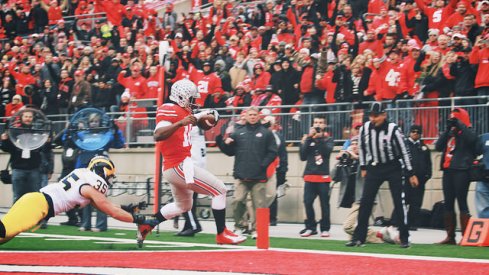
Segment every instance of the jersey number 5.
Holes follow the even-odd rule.
[[[61,181],[64,185],[63,189],[66,191],[68,191],[74,183],[75,184],[79,179],[79,177],[74,173],[70,173],[70,174],[66,176],[66,177],[61,180],[63,181]]]

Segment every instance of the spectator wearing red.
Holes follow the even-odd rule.
[[[91,12],[90,9],[89,9],[86,1],[79,1],[77,8],[75,9],[75,13],[74,13],[78,18],[76,19],[89,18],[87,17],[81,17],[81,15],[85,15],[90,13]]]
[[[355,35],[348,25],[343,14],[338,14],[336,18],[335,25],[335,33],[341,34],[344,36],[344,40],[351,46],[355,44]]]
[[[381,0],[369,0],[368,5],[368,13],[376,14],[380,14],[381,10],[387,8],[385,3]]]
[[[456,7],[458,0],[452,0],[445,6],[445,0],[435,0],[435,7],[430,7],[422,0],[415,0],[417,5],[423,12],[423,13],[427,15],[429,21],[428,25],[430,29],[438,29],[442,32],[446,20],[449,18],[454,11]]]
[[[456,12],[451,15],[450,16],[447,20],[444,25],[444,30],[446,34],[451,28],[452,30],[455,26],[459,26],[464,21],[464,17],[468,14],[472,14],[477,17],[476,18],[479,23],[480,19],[479,15],[476,10],[471,7],[470,5],[463,1],[460,1],[457,5]]]
[[[335,92],[337,83],[333,82],[334,70],[336,63],[332,61],[331,60],[324,75],[316,80],[316,85],[318,88],[326,91],[325,96],[325,102],[329,104],[331,103],[335,103],[336,102],[335,97]]]
[[[147,18],[150,16],[154,16],[155,15],[154,10],[149,10],[151,9],[146,8],[144,1],[145,0],[139,0],[138,3],[139,4],[134,4],[134,1],[128,1],[128,6],[130,2],[132,2],[132,6],[133,8],[134,14],[141,18]]]
[[[40,3],[42,8],[48,13],[49,25],[55,25],[58,21],[59,20],[63,19],[62,11],[66,8],[67,4],[67,0],[63,0],[62,4],[59,7],[57,0],[54,0],[50,1],[49,6],[43,1],[41,0]]]
[[[374,95],[376,101],[389,100],[393,99],[396,97],[398,89],[398,84],[400,77],[400,71],[399,66],[389,59],[388,61],[386,56],[379,58],[374,58],[373,63],[374,68],[370,79],[368,88],[366,91],[366,95]],[[392,51],[389,55],[395,57],[398,55],[398,52]]]
[[[251,90],[255,90],[260,89],[264,90],[270,82],[271,76],[269,72],[264,71],[264,67],[262,63],[258,63],[253,66],[253,75],[251,79]]]
[[[35,85],[36,83],[36,79],[35,77],[31,75],[30,68],[29,66],[23,64],[18,62],[17,64],[20,65],[20,72],[15,71],[14,69],[16,60],[14,58],[11,63],[10,61],[9,67],[9,71],[12,76],[13,76],[17,83],[16,86],[16,94],[18,94],[24,97],[25,96],[24,87],[28,86],[29,85]]]
[[[125,12],[123,14],[121,23],[123,27],[128,27],[131,29],[142,29],[143,27],[142,19],[134,14],[132,7],[128,6],[125,8]]]
[[[212,95],[216,93],[223,94],[222,84],[221,80],[217,74],[213,72],[211,63],[207,61],[203,65],[202,74],[195,81],[198,91],[200,95],[200,98],[197,98],[195,102],[198,106],[202,107],[204,106],[208,96]]]
[[[145,88],[146,92],[144,96],[144,98],[157,98],[158,96],[158,91],[161,85],[160,86],[159,77],[159,70],[160,70],[159,66],[151,66],[149,69],[149,76],[146,81],[145,83],[146,87]],[[164,97],[163,100],[166,100],[166,97]]]
[[[123,16],[125,13],[125,9],[124,5],[120,4],[120,0],[94,0],[95,6],[96,9],[101,11],[106,12],[108,21],[112,24],[116,26],[120,26],[122,22]]]
[[[146,79],[141,74],[141,65],[137,63],[130,66],[131,75],[127,77],[123,77],[126,73],[125,69],[118,74],[117,80],[119,83],[130,91],[132,97],[139,99],[145,98],[146,89],[145,91],[146,83]]]
[[[6,117],[10,117],[12,116],[21,109],[24,105],[22,102],[22,97],[18,94],[14,96],[13,95],[12,102],[7,104],[5,107],[5,115]]]
[[[250,93],[246,92],[246,90],[245,86],[240,83],[236,86],[234,96],[230,97],[226,100],[226,106],[231,107],[244,107],[249,106],[251,105],[252,97]]]
[[[438,29],[429,29],[428,32],[428,37],[426,41],[425,40],[425,45],[421,48],[424,50],[430,50],[438,46],[438,39],[440,32]]]
[[[366,34],[366,38],[365,41],[361,42],[359,46],[359,54],[363,54],[363,53],[366,49],[370,49],[371,51],[379,53],[379,49],[381,52],[383,48],[382,42],[381,41],[377,39],[377,35],[375,31],[376,30],[368,30]]]
[[[209,13],[207,19],[209,24],[219,22],[223,19],[224,19],[228,18],[230,14],[229,14],[227,9],[225,7],[226,3],[222,3],[221,1],[213,1],[213,5],[209,11]]]
[[[478,65],[478,68],[475,80],[475,84],[474,86],[477,90],[477,94],[483,96],[489,96],[489,46],[488,48],[489,40],[489,34],[484,37],[480,37],[473,48],[469,58],[469,62],[474,65]]]
[[[415,65],[415,71],[421,71],[419,82],[424,86],[422,90],[423,94],[423,98],[429,99],[440,98],[440,83],[439,79],[443,64],[442,55],[439,51],[433,51],[429,53],[429,57],[426,53],[426,59],[424,51],[421,53],[420,60],[424,60],[421,64],[421,66]],[[424,136],[432,137],[436,137],[439,133],[438,127],[439,117],[438,109],[430,108],[431,109],[417,110],[415,117],[415,124],[421,125],[424,130]],[[423,107],[434,107],[440,105],[437,100],[423,102],[418,106]]]
[[[412,98],[419,90],[419,85],[417,80],[421,72],[416,72],[414,69],[416,62],[420,55],[420,48],[416,42],[408,41],[412,43],[410,46],[408,42],[410,49],[410,54],[405,58],[400,67],[401,72],[400,76],[399,89],[403,97],[406,98],[407,96]]]
[[[444,55],[448,53],[451,49],[449,45],[450,41],[450,37],[444,34],[442,34],[438,37],[437,42],[437,46],[432,48],[433,51],[435,51],[439,52]]]
[[[374,16],[373,21],[369,27],[369,29],[375,29],[377,33],[382,34],[383,34],[387,33],[390,26],[389,23],[389,19],[387,11],[388,10],[383,7],[382,7],[379,14]]]
[[[283,20],[280,20],[278,24],[277,37],[278,41],[283,42],[284,42],[287,44],[294,44],[296,43],[296,39],[295,34],[288,30],[287,22]]]
[[[276,106],[274,107],[267,110],[269,110],[273,113],[281,113],[281,109],[277,107],[281,105],[282,105],[282,100],[279,95],[278,97],[277,91],[275,91],[271,85],[267,85],[267,86],[264,91],[262,90],[256,90],[251,103],[251,106],[259,106],[257,107],[264,106],[269,107]]]

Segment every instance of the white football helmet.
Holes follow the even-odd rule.
[[[191,81],[187,79],[183,79],[174,83],[171,89],[171,94],[168,98],[183,108],[191,110],[194,106],[193,99],[200,98],[200,95],[195,84]]]

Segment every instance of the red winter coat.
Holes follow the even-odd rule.
[[[146,84],[146,80],[147,79],[142,76],[135,78],[131,76],[127,77],[124,77],[122,73],[119,73],[117,80],[120,84],[129,90],[132,96],[136,97],[136,99],[140,99],[145,98],[145,97],[146,89],[145,91]]]
[[[485,87],[489,87],[489,48],[480,49],[476,45],[471,52],[469,59],[470,63],[478,65],[478,68],[474,84],[474,88]]]

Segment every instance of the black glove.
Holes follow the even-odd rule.
[[[134,223],[139,224],[143,224],[146,219],[144,215],[138,214],[132,214],[133,220]]]
[[[125,205],[121,205],[121,208],[127,212],[132,213],[130,214],[137,213],[141,210],[145,209],[147,206],[146,202],[144,201],[142,201],[137,204],[129,203],[131,204]]]

